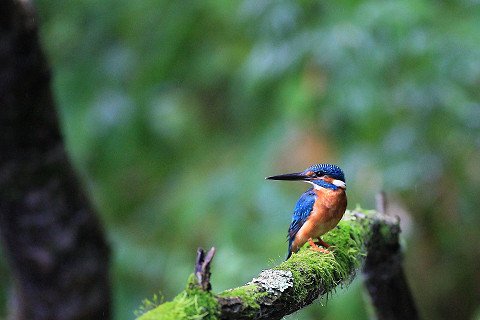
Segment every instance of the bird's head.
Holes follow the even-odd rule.
[[[267,177],[266,179],[273,180],[304,181],[310,183],[315,186],[320,186],[324,183],[330,184],[335,186],[339,188],[346,189],[345,179],[343,171],[337,166],[332,164],[316,164],[309,167],[302,172],[285,174]]]

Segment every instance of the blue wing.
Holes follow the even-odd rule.
[[[313,187],[304,192],[297,202],[294,211],[291,224],[288,231],[288,235],[289,245],[288,249],[287,260],[291,254],[291,245],[295,238],[295,236],[302,226],[306,221],[308,217],[311,213],[317,196],[313,190]]]

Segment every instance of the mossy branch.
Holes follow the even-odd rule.
[[[384,238],[388,241],[395,239],[398,244],[398,220],[373,211],[357,210],[347,211],[344,217],[337,227],[323,237],[326,242],[332,244],[331,252],[327,254],[317,252],[309,249],[307,244],[297,254],[293,254],[290,259],[271,269],[262,271],[260,275],[244,286],[228,290],[218,294],[202,289],[206,284],[199,284],[197,279],[194,275],[190,277],[187,288],[172,301],[164,303],[141,315],[137,320],[178,319],[279,319],[298,310],[311,303],[320,296],[327,295],[339,285],[349,283],[363,263],[371,248],[378,249],[378,243],[373,243],[372,238],[377,242]]]

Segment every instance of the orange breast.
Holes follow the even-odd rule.
[[[318,197],[318,199],[315,203],[312,213],[309,220],[312,220],[312,222],[318,229],[317,238],[335,227],[342,218],[347,206],[347,198],[344,190],[340,188],[336,190],[326,189],[322,188],[321,190],[314,190]]]
[[[345,190],[341,189],[333,190],[323,188],[319,190],[314,190],[318,197],[315,203],[311,214],[307,220],[296,235],[292,248],[295,253],[309,238],[318,238],[335,227],[342,218],[347,206],[347,200]]]

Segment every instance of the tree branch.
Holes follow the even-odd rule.
[[[418,313],[405,276],[402,265],[403,258],[399,241],[399,237],[400,229],[399,222],[390,225],[389,230],[384,230],[384,226],[377,221],[371,226],[372,232],[368,246],[369,248],[363,271],[365,278],[365,283],[368,291],[378,319],[409,319],[414,320],[419,319]],[[387,201],[384,192],[377,194],[377,210],[387,214]]]
[[[66,153],[50,88],[50,71],[38,41],[37,20],[29,1],[4,0],[0,2],[0,127],[2,131],[0,135],[0,233],[5,252],[14,280],[14,291],[9,319],[70,319],[110,319],[110,288],[108,279],[109,251],[101,226],[76,176]]]
[[[201,247],[197,251],[197,257],[195,269],[195,274],[197,281],[201,288],[205,291],[210,291],[211,289],[210,278],[211,274],[210,269],[210,264],[214,256],[215,252],[215,248],[211,248],[207,254]]]
[[[165,303],[139,317],[139,320],[170,319],[203,315],[204,319],[279,319],[298,310],[311,303],[320,296],[326,295],[339,285],[351,281],[367,255],[373,250],[384,250],[383,246],[376,246],[377,242],[394,239],[398,240],[399,229],[397,220],[373,211],[354,210],[346,212],[344,218],[335,229],[324,236],[324,240],[332,244],[333,253],[324,254],[313,251],[306,246],[288,260],[273,268],[262,271],[260,275],[244,286],[228,290],[216,295],[208,291],[202,290],[195,277],[191,277],[186,290],[177,296],[173,301]]]

